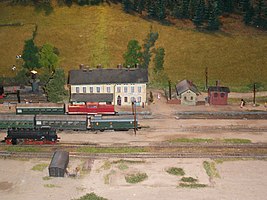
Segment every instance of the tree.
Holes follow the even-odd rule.
[[[48,101],[56,103],[63,100],[64,96],[66,95],[66,91],[64,87],[65,83],[65,77],[64,70],[60,68],[57,68],[54,73],[45,87],[45,91],[46,91],[48,97]]]
[[[26,40],[25,43],[22,55],[22,58],[24,61],[23,67],[29,70],[34,70],[32,69],[40,68],[39,61],[38,52],[38,48],[39,47],[35,46],[34,41],[33,39],[28,39],[30,40]]]
[[[157,14],[156,12],[156,8],[154,0],[148,0],[147,3],[147,9],[148,17],[152,18],[156,18]]]
[[[193,20],[192,20],[197,29],[203,24],[203,16],[204,16],[203,12],[204,11],[202,6],[201,8],[201,3],[198,4],[200,5],[196,8],[195,13]]]
[[[59,61],[58,55],[57,55],[54,50],[55,48],[50,44],[48,43],[43,45],[39,53],[39,62],[42,67],[46,67],[50,70],[48,71],[51,72],[55,71],[55,68],[58,67]]]
[[[137,64],[140,63],[140,60],[142,56],[141,50],[141,46],[139,44],[137,40],[130,40],[128,43],[127,47],[127,51],[123,56],[125,61],[125,65],[127,66],[130,65],[128,66],[133,67]]]
[[[157,73],[161,72],[164,68],[164,60],[165,52],[164,48],[161,47],[156,50],[156,54],[154,60],[154,64],[155,64],[154,68],[154,72]]]
[[[250,2],[250,0],[243,0],[243,12],[244,12],[243,16],[243,20],[246,25],[250,24],[252,20],[254,15],[254,11],[253,7]]]
[[[157,0],[156,3],[157,10],[156,15],[157,13],[157,19],[161,21],[165,19],[166,17],[166,4],[165,0]]]
[[[182,14],[183,18],[189,18],[189,1],[187,0],[182,0]]]
[[[220,23],[219,18],[217,14],[218,13],[216,4],[215,4],[211,12],[210,13],[208,21],[208,24],[207,29],[213,31],[219,30],[220,26]]]
[[[144,40],[143,51],[142,58],[142,62],[141,66],[144,68],[148,68],[150,62],[151,56],[151,47],[153,47],[155,43],[158,38],[158,32],[152,32],[152,27],[148,35],[147,34],[147,38]]]
[[[129,13],[131,11],[132,7],[131,1],[129,0],[122,0],[123,10],[127,13]]]

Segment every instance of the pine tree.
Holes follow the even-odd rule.
[[[138,1],[137,10],[139,14],[142,14],[142,10],[143,12],[145,8],[145,0],[140,0]]]
[[[147,3],[147,9],[148,17],[152,18],[156,18],[157,15],[156,10],[155,1],[153,0],[148,0]]]
[[[22,54],[22,58],[24,61],[23,67],[29,70],[36,69],[36,68],[40,68],[38,56],[38,48],[39,47],[35,46],[33,38],[25,41],[24,49]]]
[[[202,11],[203,13],[203,8],[201,6],[201,2],[200,2],[198,7],[196,9],[195,14],[193,20],[192,20],[197,29],[201,26],[202,26],[203,22],[203,15]]]
[[[131,1],[129,0],[122,0],[123,11],[124,10],[127,14],[128,13],[130,12],[132,8]]]
[[[182,17],[185,18],[189,18],[189,1],[187,0],[182,0]]]
[[[242,9],[244,13],[243,16],[243,20],[246,25],[250,24],[253,18],[254,14],[254,10],[252,5],[251,4],[250,0],[243,0],[242,5]]]
[[[195,15],[197,7],[197,3],[198,5],[197,0],[190,0],[189,7],[189,15],[191,19],[193,19]]]
[[[123,56],[125,61],[124,65],[127,66],[133,67],[137,64],[139,64],[142,56],[141,50],[141,46],[139,44],[137,40],[130,40],[127,47],[127,51]]]
[[[152,28],[147,36],[147,37],[144,41],[142,57],[142,62],[141,66],[144,68],[148,68],[151,58],[151,49],[154,45],[155,43],[158,38],[158,33],[156,32],[152,32]]]
[[[64,70],[59,68],[55,70],[55,72],[45,87],[45,90],[47,94],[48,100],[48,101],[56,103],[63,100],[64,96],[66,95],[66,91],[64,87],[65,83],[65,77]]]
[[[156,3],[157,10],[156,15],[157,13],[157,19],[161,21],[165,19],[166,17],[166,4],[165,0],[157,0]]]
[[[211,31],[214,31],[219,30],[220,26],[220,23],[219,18],[217,14],[218,13],[216,4],[215,4],[209,16],[207,29]]]
[[[154,72],[157,73],[161,72],[164,68],[164,60],[165,52],[164,48],[160,47],[161,48],[156,49],[156,54],[154,60]]]

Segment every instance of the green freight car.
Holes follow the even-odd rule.
[[[36,127],[38,128],[47,127],[51,127],[60,130],[87,130],[87,123],[86,116],[84,115],[41,115],[37,115],[35,119],[36,121]]]
[[[47,115],[61,115],[65,114],[65,105],[63,104],[50,103],[46,104],[32,103],[28,103],[30,104],[23,104],[17,105],[16,110],[16,114],[19,115],[36,115],[40,114]]]
[[[11,114],[9,115],[5,114],[1,114],[0,117],[0,129],[18,128],[34,128],[35,126],[34,120],[34,116],[30,115],[17,115]]]

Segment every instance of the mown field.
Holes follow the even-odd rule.
[[[10,6],[5,3],[0,3],[0,24],[22,23],[22,26],[0,26],[0,68],[2,76],[12,76],[11,65],[17,64],[15,56],[22,53],[24,41],[30,38],[36,23],[39,27],[35,41],[39,47],[48,41],[60,50],[60,65],[67,71],[71,69],[78,69],[79,64],[94,66],[101,63],[103,67],[116,67],[118,63],[123,63],[123,54],[127,48],[128,41],[132,39],[137,39],[141,44],[151,28],[159,33],[159,38],[155,46],[164,48],[166,53],[164,68],[172,82],[176,83],[184,79],[189,79],[196,83],[200,88],[204,88],[205,78],[205,68],[208,67],[209,85],[214,85],[216,80],[220,80],[221,85],[229,86],[232,91],[243,91],[247,90],[247,85],[256,82],[260,82],[264,87],[263,89],[267,90],[267,33],[243,25],[238,17],[234,16],[224,19],[225,22],[221,32],[213,33],[202,33],[195,31],[193,27],[186,21],[176,21],[174,25],[163,25],[157,22],[148,20],[134,15],[125,14],[121,9],[120,5],[87,6],[81,7],[77,6],[67,7],[55,7],[53,13],[47,16],[42,12],[36,12],[32,6]]]

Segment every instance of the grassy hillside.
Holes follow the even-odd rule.
[[[103,67],[116,67],[118,63],[123,63],[123,54],[126,50],[128,41],[132,39],[136,39],[142,44],[144,39],[152,26],[154,31],[159,31],[159,38],[156,44],[165,48],[166,55],[164,67],[172,82],[176,84],[179,80],[190,79],[199,86],[203,87],[205,80],[205,67],[208,67],[209,75],[209,83],[212,84],[217,80],[221,80],[221,84],[230,86],[233,89],[243,90],[245,86],[253,82],[261,82],[267,90],[267,33],[255,30],[251,28],[243,26],[238,17],[232,17],[225,19],[227,22],[219,33],[200,33],[191,28],[187,21],[177,21],[173,26],[165,26],[153,21],[143,19],[138,16],[129,15],[124,13],[119,5],[83,7],[75,6],[69,7],[55,7],[53,13],[47,16],[43,13],[39,13],[35,12],[33,7],[27,6],[9,6],[4,3],[0,3],[0,24],[6,24],[19,22],[24,24],[21,26],[0,26],[0,66],[1,74],[5,76],[12,76],[11,66],[16,63],[15,55],[22,53],[24,41],[30,38],[34,29],[36,23],[38,26],[38,32],[35,41],[38,46],[40,46],[47,42],[51,43],[59,49],[60,53],[60,64],[66,71],[72,69],[77,69],[79,64],[94,66],[101,63]]]

